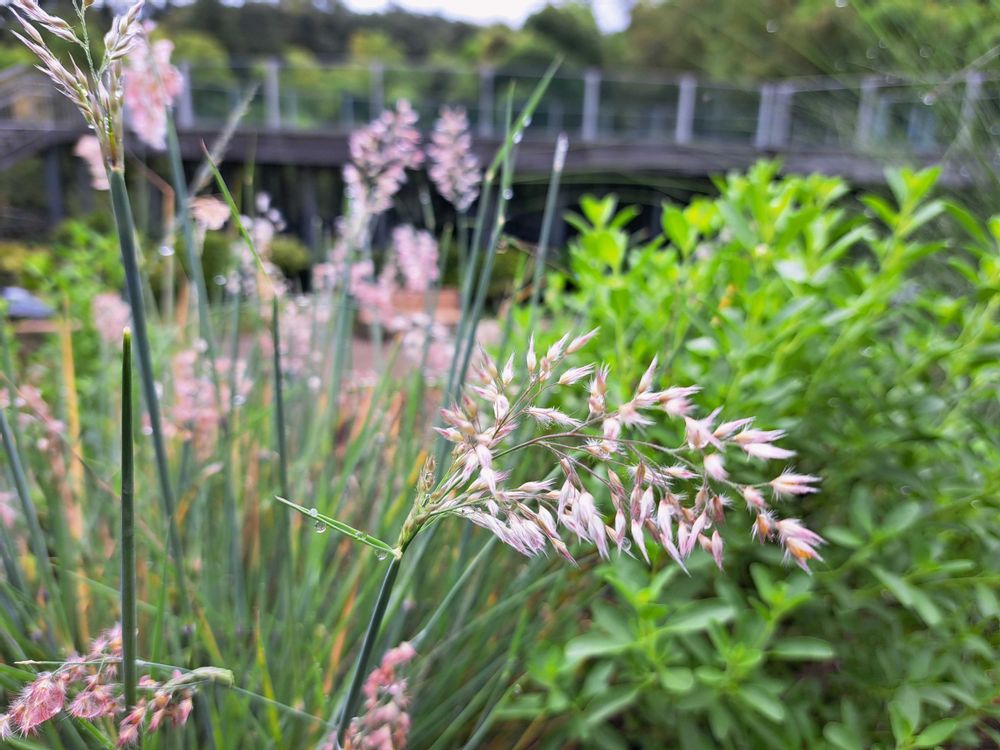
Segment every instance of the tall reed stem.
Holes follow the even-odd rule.
[[[137,701],[137,671],[136,667],[137,619],[135,565],[134,510],[134,484],[133,407],[131,348],[131,330],[125,329],[123,337],[122,372],[122,406],[121,429],[122,450],[121,459],[121,606],[123,662],[123,683],[126,713],[132,710]]]
[[[367,671],[369,659],[377,639],[398,572],[401,557],[392,557],[381,586],[355,667],[349,691],[343,703],[338,723],[337,734],[338,740],[343,738],[354,715],[354,707],[360,694]]]
[[[117,229],[129,300],[132,312],[133,331],[136,344],[143,392],[151,428],[159,483],[162,508],[167,521],[169,542],[174,559],[177,583],[181,593],[180,600],[187,608],[187,591],[183,565],[183,550],[174,514],[175,510],[165,443],[159,407],[159,401],[153,376],[153,367],[144,304],[143,290],[138,263],[134,224],[123,169],[111,168],[108,173],[114,215]]]

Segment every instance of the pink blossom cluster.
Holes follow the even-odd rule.
[[[418,168],[422,164],[423,154],[420,149],[420,135],[415,126],[419,117],[406,100],[399,100],[395,110],[387,110],[368,125],[352,134],[349,143],[352,162],[344,168],[344,177],[353,212],[371,218],[391,208],[393,198],[406,180],[406,170]]]
[[[107,173],[103,157],[100,140],[94,135],[82,135],[74,146],[74,155],[82,159],[86,164],[90,173],[92,189],[99,191],[106,191],[110,189]]]
[[[12,529],[16,522],[18,514],[14,503],[15,493],[8,491],[0,491],[0,522],[6,529]]]
[[[426,522],[442,514],[459,515],[487,529],[522,554],[533,556],[551,548],[572,561],[560,528],[595,547],[606,558],[612,545],[625,552],[634,545],[648,562],[647,540],[657,543],[682,567],[695,548],[702,547],[722,566],[724,542],[720,530],[734,497],[742,497],[754,519],[749,533],[760,541],[774,541],[784,548],[786,557],[808,572],[808,561],[821,558],[817,550],[824,540],[795,519],[779,519],[763,497],[768,490],[775,500],[817,492],[818,477],[786,471],[764,484],[737,483],[731,479],[726,450],[740,450],[749,460],[788,459],[794,453],[774,445],[784,431],[754,429],[752,417],[717,423],[719,410],[695,419],[690,398],[698,386],[654,387],[657,364],[655,358],[627,399],[614,407],[608,401],[608,368],[589,364],[556,371],[567,357],[581,349],[597,330],[574,339],[564,336],[539,357],[531,341],[518,379],[513,354],[502,369],[484,352],[474,372],[474,385],[458,405],[444,410],[441,434],[454,445],[453,462],[438,488],[418,500],[404,529],[404,540]],[[508,488],[502,458],[523,449],[542,450],[554,459],[539,479]],[[574,416],[543,405],[546,392],[571,385],[589,378],[587,415]],[[656,411],[683,422],[683,437],[676,447],[643,440],[640,431],[653,423]],[[521,424],[535,424],[534,435],[521,443],[511,444]],[[608,499],[609,509],[598,498]]]
[[[395,298],[398,292],[402,290],[419,294],[428,291],[439,276],[438,258],[439,252],[436,240],[428,231],[415,229],[412,225],[403,225],[393,230],[393,245],[377,274],[373,260],[365,259],[352,263],[348,270],[348,291],[356,300],[366,316],[389,328],[400,329],[409,328],[405,313],[398,312]],[[339,270],[346,254],[343,247],[335,248],[328,270],[329,278],[335,284],[340,274]]]
[[[411,644],[404,642],[386,652],[379,666],[368,675],[363,687],[364,700],[364,713],[352,720],[345,739],[344,750],[402,750],[406,747],[411,721],[408,711],[410,699],[407,690],[407,682],[400,674],[400,668],[412,660],[417,654]],[[322,750],[332,750],[337,747],[336,736],[331,734],[322,745]]]
[[[145,28],[145,34],[141,35],[127,56],[124,78],[124,101],[128,124],[143,143],[156,150],[163,150],[166,146],[167,120],[167,109],[182,92],[184,83],[183,77],[178,69],[169,62],[174,46],[171,41],[164,39],[150,42],[148,35],[152,28],[148,23]]]
[[[428,174],[441,195],[460,211],[466,211],[477,197],[481,176],[478,160],[471,151],[471,139],[467,117],[464,109],[443,107],[435,124],[427,151],[431,164]]]
[[[121,347],[124,328],[128,327],[131,316],[131,307],[115,292],[103,292],[96,295],[92,301],[91,309],[93,324],[101,340],[107,345]]]
[[[42,724],[53,719],[65,710],[70,716],[90,721],[119,716],[125,709],[120,683],[116,681],[122,654],[122,635],[120,625],[116,625],[93,640],[86,656],[73,656],[54,671],[41,673],[23,689],[6,714],[0,715],[0,740],[8,740],[16,735],[25,736],[35,733]],[[161,683],[146,675],[140,679],[139,688],[152,696],[144,698],[120,721],[117,747],[136,744],[145,720],[149,716],[148,731],[154,732],[166,723],[178,726],[185,723],[193,707],[191,690],[183,686],[185,682],[180,672],[175,672],[171,682]]]
[[[231,217],[231,212],[228,204],[214,196],[206,195],[193,198],[190,203],[191,214],[201,231],[213,231],[222,229]]]
[[[415,314],[404,319],[407,327],[400,332],[403,356],[411,363],[422,367],[425,378],[431,381],[438,381],[449,372],[455,349],[454,339],[448,327],[429,319],[425,314]]]
[[[228,415],[230,404],[235,401],[237,405],[247,398],[253,384],[248,374],[246,361],[238,358],[234,364],[229,358],[221,357],[216,360],[216,369],[219,391],[217,395],[211,372],[204,370],[209,366],[196,347],[179,351],[173,358],[173,400],[168,409],[171,431],[186,440],[192,440],[198,457],[202,459],[210,456],[215,446],[219,427],[223,419]],[[230,382],[235,382],[236,394],[231,393]]]
[[[404,289],[418,293],[426,292],[439,277],[438,259],[438,243],[430,232],[416,229],[411,225],[403,225],[396,228],[393,232],[394,259],[403,280]]]
[[[327,300],[316,298],[297,297],[286,301],[280,313],[280,332],[282,369],[287,376],[300,377],[317,370],[322,358],[322,348],[315,339],[317,334],[330,319],[331,310]],[[265,356],[272,356],[273,346],[270,335],[263,335],[261,339],[261,347]]]
[[[83,529],[82,509],[69,481],[69,465],[67,457],[66,425],[56,418],[51,406],[37,387],[25,384],[17,389],[14,406],[17,411],[17,418],[21,429],[35,440],[35,448],[44,455],[52,485],[59,494],[70,532],[77,540],[81,537]],[[0,408],[9,408],[8,390],[3,389],[0,393]]]

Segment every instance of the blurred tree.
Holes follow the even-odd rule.
[[[351,62],[362,64],[381,63],[387,65],[394,65],[401,64],[405,58],[404,54],[395,41],[384,31],[364,29],[356,32],[351,36],[349,46],[349,57]]]

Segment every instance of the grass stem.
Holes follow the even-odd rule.
[[[338,722],[337,737],[343,738],[354,715],[354,707],[358,700],[367,671],[371,653],[375,645],[399,569],[400,559],[393,557],[390,561],[377,598],[355,667],[350,687],[342,705]]]
[[[130,712],[137,702],[137,671],[136,667],[137,625],[134,517],[134,437],[131,347],[131,331],[127,328],[123,334],[121,433],[122,444],[121,467],[121,601],[123,668],[123,684],[126,712]]]
[[[143,393],[152,434],[160,492],[161,505],[168,525],[168,535],[182,606],[188,609],[187,590],[183,565],[184,561],[182,542],[176,524],[174,500],[156,387],[144,304],[143,290],[138,263],[138,251],[136,246],[135,231],[124,173],[121,168],[111,168],[108,173],[113,209],[125,274],[127,291],[132,313],[133,331],[136,346]]]

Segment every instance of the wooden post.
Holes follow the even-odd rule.
[[[177,114],[177,125],[181,128],[190,128],[194,126],[195,117],[194,112],[191,69],[190,63],[186,62],[181,62],[179,66],[183,82],[181,93],[177,103],[176,116]]]
[[[494,130],[495,72],[492,67],[484,66],[479,68],[479,97],[478,130],[480,137],[489,138],[493,136]]]
[[[590,67],[584,74],[584,89],[581,134],[583,142],[592,142],[596,140],[598,135],[598,123],[600,103],[600,95],[601,75],[599,70]]]
[[[280,63],[274,59],[270,59],[265,62],[264,92],[265,110],[265,121],[268,128],[276,130],[281,128],[280,87]]]
[[[677,144],[684,145],[692,143],[694,130],[694,118],[696,106],[697,82],[695,76],[687,74],[680,78],[678,89],[678,99],[674,139]]]

